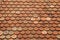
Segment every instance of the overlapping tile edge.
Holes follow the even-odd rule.
[[[0,1],[0,40],[60,40],[60,0],[2,0],[4,1]]]

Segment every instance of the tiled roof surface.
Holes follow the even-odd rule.
[[[0,40],[60,40],[60,0],[0,0]]]

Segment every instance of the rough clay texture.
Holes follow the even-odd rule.
[[[0,0],[0,40],[60,40],[60,0]]]

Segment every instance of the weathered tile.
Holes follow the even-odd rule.
[[[60,1],[58,0],[0,0],[0,40],[59,40],[60,38],[60,34],[59,36],[60,32],[60,11],[59,13],[60,9],[60,6],[59,8],[60,4]]]

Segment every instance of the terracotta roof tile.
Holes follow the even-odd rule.
[[[60,40],[60,0],[0,0],[0,40]]]

